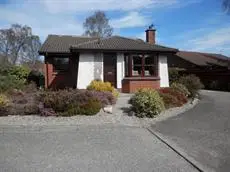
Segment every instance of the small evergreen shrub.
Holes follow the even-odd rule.
[[[181,79],[180,77],[178,82],[182,84],[187,88],[190,93],[190,96],[188,96],[194,98],[198,93],[198,91],[204,87],[199,78],[200,77],[198,77],[194,75],[189,75],[185,76],[182,76]]]
[[[183,84],[174,82],[175,83],[172,83],[170,87],[173,89],[174,89],[182,93],[187,97],[191,94],[190,93],[188,90]]]
[[[157,115],[160,114],[161,111],[164,110],[164,104],[162,99],[157,91],[153,89],[140,89],[140,90],[136,92],[134,96],[130,99],[130,102],[132,106],[133,111],[135,112],[136,116],[141,118],[145,117],[152,118]]]
[[[98,80],[93,80],[87,88],[89,90],[102,91],[106,91],[110,92],[116,97],[118,97],[119,94],[118,91],[117,92],[113,86],[112,86],[110,82],[105,82]]]

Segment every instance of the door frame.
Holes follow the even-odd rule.
[[[114,80],[115,82],[114,87],[117,88],[117,53],[113,52],[115,53],[111,52],[113,53],[103,53],[103,76],[104,82],[106,82],[105,79],[105,69],[104,71],[105,67],[105,65],[104,61],[105,63],[104,59],[106,54],[109,54],[114,55],[115,59],[115,69]]]

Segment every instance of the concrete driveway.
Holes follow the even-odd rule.
[[[175,117],[169,118],[168,120],[158,123],[151,128],[153,132],[159,133],[163,139],[170,143],[174,144],[190,157],[202,165],[210,170],[221,172],[226,172],[230,171],[230,93],[223,92],[205,91],[201,91],[202,98],[198,105],[189,111]]]
[[[36,172],[40,171],[49,172],[62,172],[67,171],[71,172],[75,171],[80,172],[86,172],[90,171],[95,172],[102,172],[106,171],[111,172],[165,172],[177,172],[181,171],[186,172],[192,172],[197,170],[190,164],[160,141],[147,130],[142,128],[106,125],[104,126],[88,126],[74,127],[58,126],[51,128],[34,128],[27,127],[23,128],[19,127],[1,127],[0,144],[0,171],[15,172]]]

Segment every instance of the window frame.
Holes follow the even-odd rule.
[[[61,73],[65,73],[69,72],[70,62],[70,58],[68,56],[62,57],[64,56],[56,56],[52,58],[53,72],[54,74]],[[55,59],[59,59],[63,60],[64,59],[68,59],[68,63],[67,61],[68,64],[65,65],[68,65],[67,69],[62,69],[64,70],[60,69],[56,69],[55,66],[56,66],[55,63]]]
[[[141,77],[146,78],[155,77],[159,77],[158,70],[158,64],[159,66],[158,62],[159,56],[158,54],[125,54],[124,58],[125,60],[125,77]],[[141,74],[139,75],[133,75],[133,71],[132,73],[133,67],[133,57],[135,56],[140,56],[141,58]],[[154,66],[154,75],[145,75],[145,67],[148,66]],[[154,56],[154,64],[150,65],[145,65],[145,59],[147,55],[150,56]],[[128,66],[128,70],[127,68]]]

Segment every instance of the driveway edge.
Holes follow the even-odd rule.
[[[164,136],[158,132],[155,131],[150,127],[145,129],[149,130],[148,131],[163,143],[176,153],[186,161],[190,164],[196,169],[200,172],[215,172],[214,170],[208,167],[203,165],[190,156],[174,142]]]

